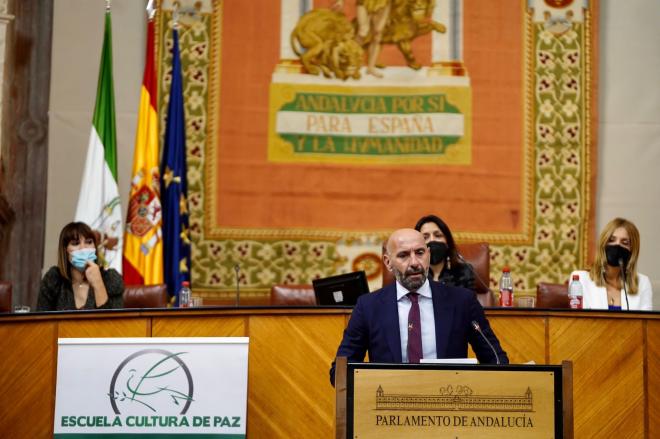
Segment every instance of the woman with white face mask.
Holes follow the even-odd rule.
[[[648,277],[636,271],[640,246],[640,238],[639,231],[633,223],[623,218],[616,218],[607,224],[601,233],[598,242],[598,247],[590,271],[574,271],[568,279],[573,279],[573,275],[578,275],[583,291],[583,308],[588,309],[633,310],[652,310],[652,286]]]
[[[73,222],[66,225],[60,233],[58,252],[58,265],[51,267],[42,280],[37,305],[37,311],[48,311],[122,308],[123,304],[122,298],[124,287],[121,275],[114,269],[105,270],[97,264],[97,238],[89,226],[80,222]]]
[[[419,219],[415,226],[415,230],[419,231],[423,236],[431,254],[429,274],[429,279],[451,286],[456,286],[474,290],[475,286],[475,280],[473,272],[467,264],[461,262],[459,258],[454,239],[449,228],[444,221],[435,215],[428,215]]]

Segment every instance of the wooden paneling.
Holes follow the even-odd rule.
[[[280,317],[254,316],[250,318],[249,329],[250,341],[248,407],[248,436],[256,438],[329,438],[334,436],[334,390],[329,381],[329,367],[339,344],[344,327],[344,317],[340,316],[284,316]]]
[[[246,317],[214,317],[192,316],[190,317],[154,318],[152,326],[152,336],[157,337],[225,337],[246,336],[246,329],[245,327]]]
[[[224,292],[220,293],[216,290],[201,290],[201,295],[203,299],[204,306],[226,306],[231,307],[236,305],[236,299],[234,295],[228,295]],[[270,306],[270,292],[242,290],[240,292],[240,306],[243,307]],[[194,295],[200,294],[200,289],[196,289]]]
[[[573,361],[574,429],[576,438],[644,438],[644,371],[643,322],[639,320],[615,319],[600,319],[551,317],[549,321],[550,363],[557,364],[564,360]]]
[[[647,321],[647,334],[646,338],[647,344],[647,381],[648,397],[647,402],[648,424],[648,438],[660,438],[660,342],[660,320]]]
[[[248,433],[251,438],[334,437],[334,390],[329,383],[328,370],[347,322],[348,311],[320,309],[247,309],[243,308],[177,312],[153,311],[117,313],[73,313],[66,315],[0,316],[0,360],[3,370],[0,380],[0,437],[34,438],[51,437],[57,336],[80,337],[189,336],[249,336]],[[574,413],[576,438],[613,437],[656,438],[660,435],[660,315],[647,313],[583,313],[544,312],[524,313],[513,310],[488,310],[487,315],[504,348],[514,364],[531,360],[542,364],[547,351],[549,363],[558,364],[564,359],[574,361]]]
[[[150,335],[148,329],[149,320],[143,318],[111,318],[107,319],[93,319],[87,320],[80,319],[61,321],[58,325],[58,337],[63,338],[107,337],[146,337]]]
[[[22,323],[4,323],[0,325],[0,361],[2,372],[0,376],[0,436],[4,438],[51,438],[53,428],[55,364],[55,337],[56,324],[52,322],[28,322]]]
[[[508,355],[510,363],[525,363],[531,361],[541,364],[546,364],[545,347],[545,319],[541,317],[506,317],[490,316],[488,319],[503,348]]]

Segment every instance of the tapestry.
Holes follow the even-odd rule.
[[[491,2],[486,0],[334,0],[162,1],[158,12],[159,114],[164,128],[170,78],[172,25],[178,25],[184,81],[193,290],[196,295],[218,300],[233,298],[238,284],[242,297],[267,298],[272,284],[310,284],[312,279],[350,271],[365,270],[372,290],[381,286],[381,245],[396,228],[412,227],[423,214],[435,213],[447,222],[458,242],[489,242],[491,251],[490,285],[494,290],[503,266],[510,266],[517,293],[534,294],[537,282],[564,282],[573,269],[586,266],[593,237],[595,174],[595,62],[597,2],[582,0],[543,0]]]

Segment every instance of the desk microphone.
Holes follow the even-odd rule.
[[[628,311],[630,310],[629,306],[627,289],[626,286],[626,271],[624,263],[623,258],[619,258],[618,263],[619,261],[619,266],[621,270],[623,287],[625,296],[627,309]]]
[[[236,295],[235,306],[239,308],[240,298],[240,293],[239,278],[240,266],[237,262],[234,267],[236,278]]]
[[[461,255],[457,249],[456,254],[459,260],[468,267],[468,268],[474,276],[477,281],[491,294],[494,296],[493,292],[474,269],[470,263],[466,260],[465,259],[462,254]]]
[[[477,331],[486,342],[494,354],[496,359],[496,364],[501,364],[500,361],[499,357],[496,351],[491,343],[482,331],[479,324],[474,320],[471,323],[472,327]]]

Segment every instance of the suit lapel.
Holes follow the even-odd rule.
[[[453,322],[454,304],[444,288],[439,283],[431,282],[432,297],[436,332],[436,346],[437,358],[446,358],[450,334]]]
[[[396,283],[392,283],[385,288],[380,299],[381,303],[382,319],[381,321],[385,323],[384,331],[386,340],[392,356],[393,362],[398,363],[402,362],[401,344],[399,330],[399,323],[398,308],[396,292]]]

